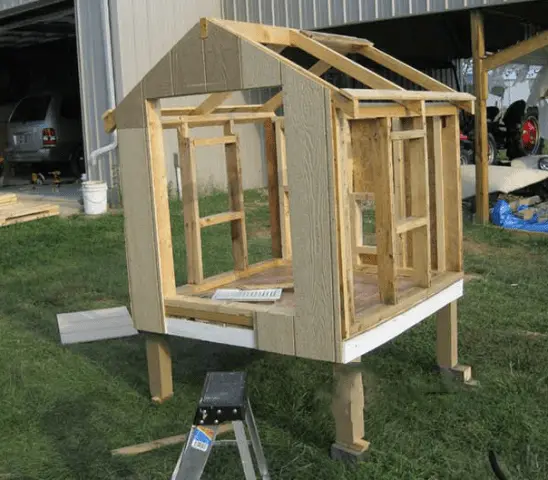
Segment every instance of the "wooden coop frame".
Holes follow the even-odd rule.
[[[343,364],[350,363],[438,311],[438,364],[457,371],[456,300],[462,295],[463,281],[458,109],[473,112],[474,96],[458,92],[390,56],[365,39],[214,19],[202,19],[104,119],[106,131],[118,130],[132,319],[141,332],[193,338]],[[273,259],[252,265],[248,261],[239,142],[235,124],[264,123]],[[162,134],[162,129],[175,129],[179,139],[188,284],[176,286]],[[199,216],[195,149],[214,144],[225,147],[230,211],[207,217]],[[360,450],[363,425],[358,421],[363,412],[346,406],[363,404],[363,391],[356,372],[336,367],[341,382],[333,405],[339,443]],[[230,223],[234,271],[203,278],[201,230],[220,223]],[[169,352],[162,335],[150,336],[147,344],[152,393],[161,399],[172,394]],[[243,288],[284,287],[282,299],[273,305],[215,301],[210,298],[215,289],[226,286]],[[281,91],[260,105],[223,105],[231,92],[260,87],[281,87]],[[406,90],[347,57],[348,53],[360,55],[414,82],[421,90]],[[363,219],[358,203],[374,201],[376,245],[364,244]],[[197,107],[160,108],[159,98],[207,93],[211,95]],[[366,89],[340,89],[321,78],[332,67],[362,83]],[[308,69],[283,56],[285,49],[300,49],[316,60]],[[203,126],[223,126],[222,136],[200,139],[191,132]],[[459,371],[469,380],[470,368]],[[275,114],[283,105],[283,117]]]

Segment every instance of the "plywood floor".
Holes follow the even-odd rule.
[[[354,271],[355,306],[357,314],[373,306],[380,304],[379,293],[377,282],[377,275],[360,271]],[[235,281],[225,285],[221,288],[234,288],[253,287],[253,285],[269,285],[289,283],[293,282],[292,268],[290,264],[282,266],[278,266],[246,278]],[[280,300],[275,304],[283,306],[295,307],[295,294],[293,290],[285,289]],[[397,283],[399,293],[403,293],[416,285],[409,277],[399,277]],[[213,290],[200,295],[202,297],[210,296],[215,292]]]

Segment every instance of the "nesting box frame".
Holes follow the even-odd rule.
[[[104,120],[107,131],[118,129],[130,293],[134,325],[140,331],[199,339],[345,364],[388,341],[462,296],[462,224],[460,183],[459,108],[472,112],[474,97],[454,90],[379,50],[371,42],[358,38],[204,18],[165,56]],[[247,241],[239,144],[235,124],[264,123],[273,259],[252,265],[248,263]],[[186,251],[187,284],[176,286],[162,129],[176,129],[179,141]],[[224,145],[229,203],[229,211],[206,217],[199,216],[195,150],[210,145]],[[206,279],[203,274],[201,230],[225,222],[230,224],[234,270]],[[269,288],[284,287],[281,300],[272,304],[215,301],[210,298],[217,288]],[[222,105],[233,91],[278,86],[282,90],[262,105]],[[406,90],[348,57],[348,53],[360,55],[414,82],[423,90]],[[369,87],[361,89],[340,89],[320,77],[333,67]],[[211,93],[200,106],[160,109],[160,98]],[[364,243],[362,202],[373,204],[376,245]],[[316,62],[308,69],[285,56],[285,50],[302,50]],[[221,136],[210,138],[195,136],[195,129],[215,125],[224,128]],[[275,115],[281,106],[284,115]]]

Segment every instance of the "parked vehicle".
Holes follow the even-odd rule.
[[[84,170],[83,143],[79,95],[56,92],[47,92],[27,96],[17,103],[8,121],[8,146],[6,150],[6,161],[11,167],[20,164],[66,164],[73,175],[79,176]]]
[[[504,112],[496,106],[487,107],[488,147],[488,164],[497,164],[498,156],[498,150],[505,149],[508,160],[529,155],[536,155],[542,153],[544,142],[540,135],[538,107],[528,107],[523,99],[512,103]],[[463,125],[463,132],[473,143],[474,139],[474,118],[470,117]]]

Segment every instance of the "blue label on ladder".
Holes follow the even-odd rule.
[[[205,452],[208,450],[212,442],[214,434],[214,431],[210,429],[202,427],[197,427],[194,432],[194,434],[191,443],[191,447],[198,450]]]

